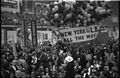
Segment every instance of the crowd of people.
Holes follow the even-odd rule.
[[[61,42],[59,42],[54,45],[48,44],[48,46],[40,46],[36,48],[31,47],[29,48],[22,48],[19,44],[15,44],[16,48],[16,51],[13,51],[13,45],[11,46],[10,44],[6,46],[2,45],[1,50],[1,72],[2,78],[119,78],[118,70],[119,62],[119,43],[111,42],[113,43],[108,44],[92,46],[92,44],[87,44],[89,45],[83,47],[75,46],[71,45],[73,44],[65,44]],[[17,53],[16,57],[13,52],[15,52]]]

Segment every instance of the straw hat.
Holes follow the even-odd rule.
[[[70,56],[68,56],[64,59],[68,62],[72,62],[73,60],[74,59]]]

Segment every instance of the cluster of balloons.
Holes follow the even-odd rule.
[[[109,3],[102,1],[96,1],[92,2],[88,1],[75,1],[73,0],[73,2],[70,2],[70,0],[66,1],[68,0],[61,0],[57,2],[53,2],[48,5],[47,4],[47,8],[49,8],[49,11],[47,15],[51,24],[56,25],[59,27],[63,25],[68,25],[70,23],[75,26],[87,26],[95,24],[95,23],[100,21],[105,18],[111,15],[112,10],[110,5],[109,4]]]

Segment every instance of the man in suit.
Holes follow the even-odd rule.
[[[75,76],[74,65],[73,58],[71,56],[67,56],[65,59],[67,63],[66,69],[66,73],[64,78],[75,78]]]

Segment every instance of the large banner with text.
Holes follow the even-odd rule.
[[[73,28],[60,30],[61,36],[63,37],[63,41],[66,42],[74,43],[86,41],[95,39],[97,37],[100,27],[96,25],[92,25],[94,26],[84,27]]]

